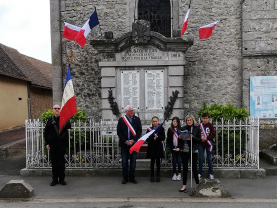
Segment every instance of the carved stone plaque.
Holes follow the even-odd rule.
[[[122,102],[122,108],[127,107],[125,106],[129,105],[133,106],[133,108],[139,109],[139,90],[140,92],[139,85],[139,71],[135,71],[121,71],[121,91],[122,99],[121,104]]]
[[[165,52],[160,50],[155,47],[151,46],[132,46],[124,51],[116,54],[116,61],[129,61],[127,62],[134,61],[152,61],[171,60],[184,60],[184,54],[181,52]]]
[[[146,70],[145,73],[145,106],[147,110],[154,109],[160,110],[164,110],[164,70]]]

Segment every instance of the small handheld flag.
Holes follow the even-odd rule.
[[[147,140],[147,138],[153,134],[154,132],[154,134],[158,134],[159,130],[160,131],[163,124],[163,123],[160,124],[155,128],[146,134],[142,137],[131,147],[129,151],[131,155],[133,151],[134,151],[138,152],[143,143]]]

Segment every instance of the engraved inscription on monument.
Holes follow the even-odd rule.
[[[148,70],[146,71],[145,72],[145,98],[146,96],[145,103],[146,109],[164,109],[164,71],[162,70]]]
[[[122,71],[121,74],[121,86],[122,104],[122,108],[123,108],[128,105],[134,106],[132,107],[135,108],[139,109],[139,71]]]

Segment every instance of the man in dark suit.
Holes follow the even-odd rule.
[[[64,181],[65,175],[65,159],[64,157],[69,138],[68,129],[72,128],[70,122],[67,123],[62,130],[61,132],[59,128],[60,112],[60,105],[56,104],[53,107],[54,116],[48,119],[48,120],[45,127],[45,143],[46,147],[50,152],[50,156],[52,167],[52,179],[53,179],[50,185],[54,186],[59,183],[62,185],[66,185],[66,182]]]
[[[136,184],[137,182],[135,179],[135,174],[136,162],[137,152],[133,151],[130,155],[129,151],[132,145],[138,140],[141,135],[142,131],[141,122],[139,117],[134,116],[134,111],[132,106],[127,106],[124,108],[126,115],[120,118],[117,125],[117,134],[119,137],[119,145],[121,148],[122,165],[123,173],[123,177],[122,184],[126,184],[129,181]],[[128,158],[130,158],[130,169],[129,171],[128,164]]]

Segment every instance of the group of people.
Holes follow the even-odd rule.
[[[191,159],[193,173],[196,184],[199,184],[199,180],[202,178],[203,170],[204,152],[206,151],[209,169],[209,178],[213,180],[213,169],[211,157],[212,151],[212,142],[215,137],[215,131],[213,125],[209,121],[209,114],[205,112],[202,116],[202,124],[198,125],[193,115],[187,115],[185,118],[185,126],[181,127],[180,120],[177,116],[172,119],[171,125],[167,131],[167,145],[170,149],[172,155],[173,171],[173,175],[172,180],[182,180],[181,171],[181,160],[183,165],[183,185],[179,191],[181,192],[185,192],[186,188],[188,168],[188,163]],[[141,123],[139,117],[134,116],[134,110],[132,106],[128,106],[124,109],[127,114],[119,119],[117,127],[117,134],[119,137],[119,143],[121,150],[123,177],[122,184],[125,184],[129,181],[136,184],[135,173],[137,152],[130,153],[129,151],[132,146],[139,138],[142,132]],[[165,129],[162,126],[161,129],[150,136],[147,140],[148,145],[146,157],[151,159],[150,166],[150,182],[160,182],[160,166],[161,160],[164,156]],[[155,115],[152,119],[152,125],[147,129],[146,133],[154,129],[159,125],[159,119]],[[198,157],[199,155],[199,172],[197,172],[197,167]],[[155,179],[154,168],[156,162],[156,177]],[[128,158],[130,158],[130,168],[128,168]]]
[[[183,165],[183,187],[178,191],[185,192],[186,190],[188,163],[191,159],[193,173],[196,184],[198,185],[203,173],[203,169],[204,153],[206,149],[209,171],[209,178],[213,180],[213,169],[211,157],[212,149],[211,143],[215,136],[214,126],[209,121],[209,114],[205,113],[202,116],[203,123],[198,126],[193,115],[187,115],[185,118],[185,126],[181,127],[180,120],[177,116],[172,119],[171,125],[167,131],[167,145],[170,149],[172,155],[173,171],[173,175],[172,180],[181,180],[181,161]],[[126,106],[124,110],[126,114],[118,120],[117,129],[117,134],[119,138],[119,145],[121,149],[122,167],[123,175],[122,184],[125,184],[129,181],[136,184],[135,174],[137,153],[135,150],[131,154],[130,149],[140,137],[142,133],[142,128],[140,118],[134,115],[134,110],[132,106]],[[70,122],[65,125],[62,130],[59,129],[60,105],[53,105],[54,116],[48,119],[45,128],[45,142],[46,148],[50,151],[50,155],[52,166],[52,181],[50,185],[54,186],[59,183],[66,186],[65,177],[65,152],[68,145],[68,131],[71,127]],[[151,159],[150,166],[151,171],[150,182],[161,182],[160,173],[161,160],[164,156],[165,148],[165,131],[163,127],[160,127],[160,130],[155,132],[147,138],[148,147],[146,157]],[[152,125],[147,129],[146,134],[159,126],[159,118],[154,116],[151,121]],[[197,165],[199,155],[199,172],[197,172]],[[156,163],[156,177],[154,173]],[[130,168],[128,162],[130,158]]]

